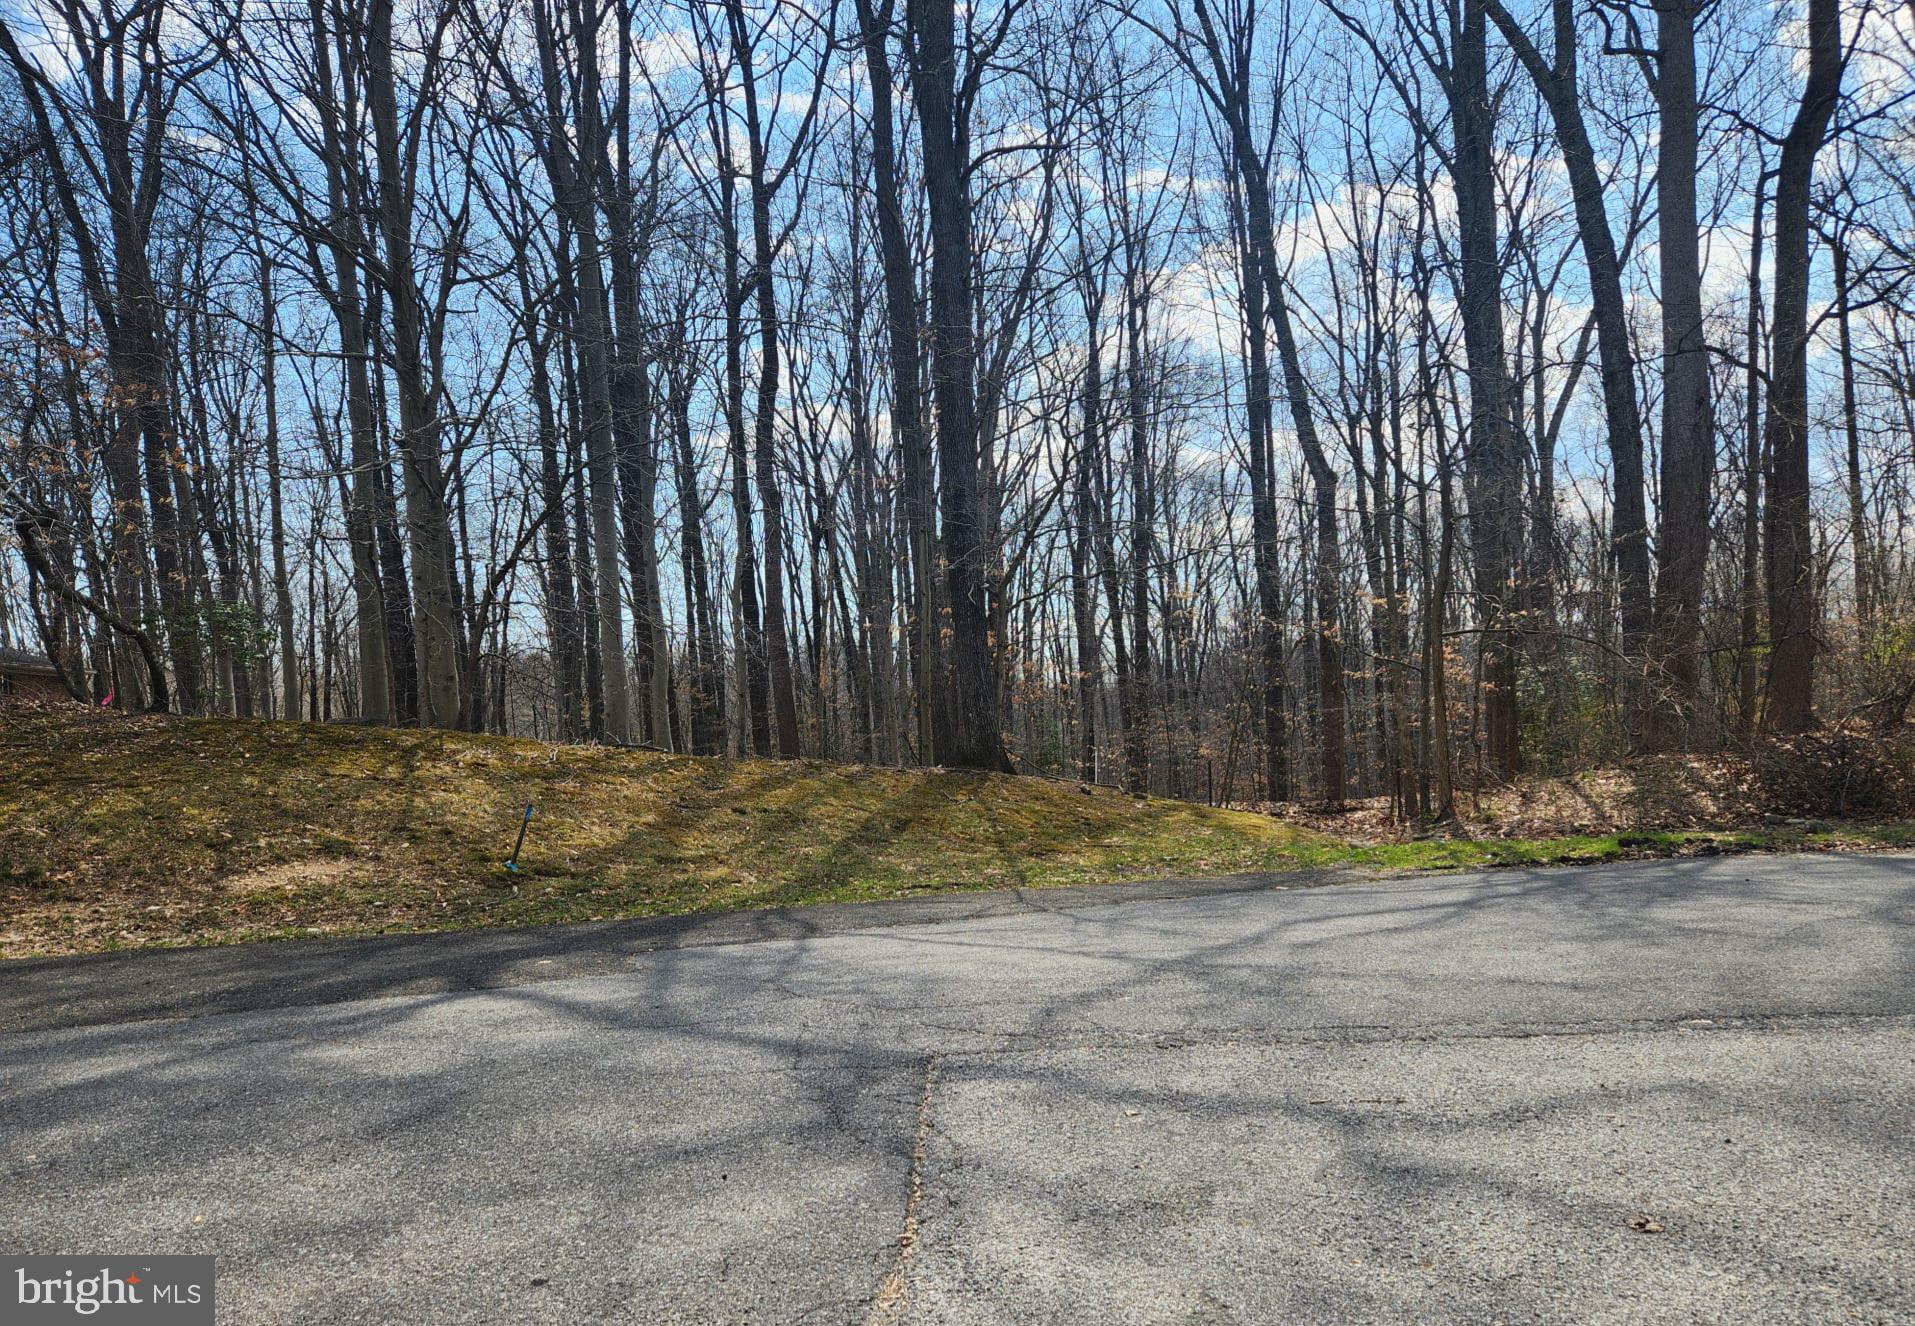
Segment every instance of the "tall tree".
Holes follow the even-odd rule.
[[[941,763],[964,768],[1011,771],[1004,744],[994,646],[988,632],[982,497],[980,489],[972,271],[973,247],[970,184],[969,83],[978,75],[975,67],[966,69],[966,96],[960,97],[954,0],[909,0],[909,22],[914,37],[913,66],[931,243],[931,339],[945,597],[942,607],[949,624],[948,746],[937,754]]]
[[[1807,369],[1811,194],[1816,160],[1840,97],[1844,65],[1838,0],[1809,0],[1807,16],[1807,71],[1799,106],[1783,142],[1777,169],[1773,213],[1773,308],[1769,398],[1765,438],[1770,477],[1766,523],[1770,640],[1764,729],[1774,732],[1797,732],[1813,726],[1815,662],[1818,624],[1809,474],[1809,408]]]
[[[1484,0],[1487,11],[1533,81],[1551,116],[1569,183],[1579,239],[1588,277],[1598,353],[1612,496],[1610,543],[1616,563],[1623,652],[1633,675],[1627,679],[1632,724],[1642,721],[1641,671],[1646,670],[1653,619],[1643,461],[1643,427],[1636,387],[1636,364],[1622,279],[1622,260],[1609,218],[1607,193],[1585,119],[1579,69],[1575,10],[1572,0],[1550,0],[1554,49],[1547,60],[1500,0]],[[1689,158],[1693,167],[1694,108],[1691,103]],[[1694,216],[1694,180],[1688,183],[1688,215]],[[1694,76],[1692,57],[1687,84],[1693,104]],[[1694,258],[1693,235],[1688,254]]]
[[[907,647],[916,697],[918,758],[929,763],[941,743],[933,731],[939,716],[949,711],[935,701],[939,637],[935,629],[935,521],[929,453],[923,420],[922,391],[921,317],[910,244],[906,234],[896,138],[893,80],[888,43],[893,5],[858,0],[860,31],[870,89],[871,189],[875,206],[885,298],[886,345],[890,368],[890,422],[902,470],[900,498],[908,544],[911,601]]]
[[[777,470],[776,442],[779,408],[781,334],[774,268],[780,246],[773,234],[772,207],[776,195],[800,162],[815,122],[823,81],[830,67],[827,55],[815,51],[815,82],[799,126],[792,133],[784,161],[775,165],[769,161],[769,129],[760,102],[758,86],[759,49],[741,0],[725,0],[731,58],[742,95],[742,112],[747,141],[746,179],[748,183],[752,241],[751,287],[758,321],[758,372],[753,434],[753,465],[764,529],[764,650],[768,665],[776,754],[789,759],[799,755],[798,717],[785,587],[786,538],[783,493]],[[831,43],[827,33],[822,50],[828,53]]]
[[[378,267],[391,321],[390,364],[399,392],[399,438],[419,686],[419,720],[428,727],[456,727],[464,714],[459,667],[459,614],[453,582],[454,549],[435,382],[429,376],[426,319],[421,307],[414,257],[414,193],[420,169],[421,117],[433,102],[431,85],[438,75],[442,41],[452,13],[449,8],[438,14],[421,54],[423,83],[401,133],[392,0],[369,0],[364,34],[367,99],[378,163],[375,192],[384,259]]]
[[[1710,531],[1710,496],[1715,467],[1715,440],[1709,352],[1704,321],[1697,198],[1699,106],[1694,24],[1703,7],[1694,0],[1658,0],[1653,86],[1658,109],[1658,250],[1663,351],[1660,504],[1656,546],[1657,576],[1655,606],[1658,701],[1650,716],[1649,743],[1666,748],[1689,745],[1702,712],[1699,692],[1701,611]]]
[[[611,321],[605,285],[595,181],[600,156],[597,59],[601,16],[596,0],[569,0],[565,16],[571,35],[575,84],[568,89],[559,61],[560,29],[545,0],[533,0],[532,13],[542,79],[545,114],[541,145],[554,196],[569,218],[576,248],[574,335],[589,480],[598,652],[605,704],[605,736],[624,743],[634,738],[629,669],[625,645],[617,489],[617,456],[613,432],[610,362]]]

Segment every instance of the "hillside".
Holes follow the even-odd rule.
[[[1293,822],[1048,779],[784,761],[701,758],[454,733],[219,719],[130,717],[60,708],[0,710],[0,958],[328,934],[505,926],[892,897],[924,892],[1341,865],[1387,870],[1599,860],[1670,852],[1910,841],[1904,824],[1830,832],[1822,825],[1621,833],[1608,823],[1527,827],[1470,825],[1481,837],[1407,837],[1356,813]],[[526,801],[537,806],[516,874],[503,870]]]
[[[720,760],[453,733],[232,720],[109,716],[64,709],[0,713],[0,957],[341,932],[507,925],[895,896],[922,890],[1070,883],[1154,874],[1215,874],[1293,863],[1319,836],[1266,818],[1041,779],[762,760]],[[516,875],[503,871],[525,802],[537,806]]]

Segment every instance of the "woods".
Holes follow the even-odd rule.
[[[485,731],[667,750],[1042,773],[1219,804],[1387,798],[1399,817],[1447,818],[1460,788],[1664,751],[1710,751],[1827,724],[1903,722],[1915,683],[1915,23],[1905,5],[1815,0],[1773,8],[1567,0],[786,0],[55,0],[0,16],[0,509],[0,644],[50,656],[73,699],[105,707]]]

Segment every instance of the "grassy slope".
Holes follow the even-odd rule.
[[[1631,851],[1672,849],[1698,835],[1398,843],[1357,846],[1263,817],[1037,779],[754,760],[726,761],[442,733],[180,718],[129,718],[69,711],[0,712],[0,957],[245,940],[304,934],[499,926],[895,896],[924,891],[1341,864],[1394,868],[1602,859]],[[517,877],[500,869],[526,800],[538,806]]]
[[[122,719],[65,712],[0,714],[0,938],[3,956],[183,942],[203,943],[297,933],[506,925],[892,896],[921,890],[1077,882],[1142,874],[1223,873],[1281,864],[1316,835],[1260,817],[1120,794],[1056,781],[756,760],[729,761],[445,733],[222,720]],[[501,869],[526,800],[538,806],[516,877]]]

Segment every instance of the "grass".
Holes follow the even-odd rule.
[[[941,891],[1344,865],[1387,871],[1606,860],[1629,855],[1833,844],[1853,834],[1612,834],[1541,840],[1501,839],[1354,844],[1271,818],[1041,779],[780,761],[708,759],[461,734],[215,719],[129,718],[67,710],[0,712],[0,958],[233,942],[296,936],[511,926],[890,897]],[[526,801],[537,807],[516,876],[501,869]],[[1915,843],[1906,826],[1888,826],[1863,841]]]

